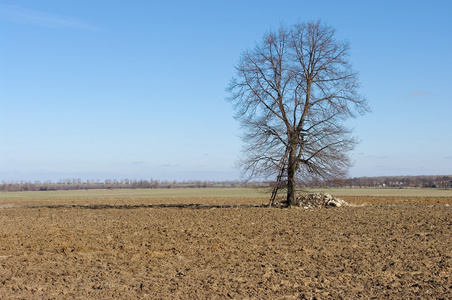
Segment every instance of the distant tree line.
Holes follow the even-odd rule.
[[[186,181],[150,180],[133,180],[125,179],[121,180],[111,179],[107,179],[103,181],[99,180],[82,180],[78,178],[64,179],[55,182],[49,181],[17,181],[9,182],[3,181],[0,185],[0,192],[34,191],[76,190],[103,189],[132,189],[155,188],[226,188],[263,186],[266,183],[234,180],[232,181],[227,180],[223,181],[208,181],[196,180]]]
[[[360,188],[364,187],[379,188],[440,188],[447,189],[452,188],[452,175],[447,176],[442,175],[438,176],[390,176],[368,177],[358,177],[342,179],[336,179],[323,183],[330,186],[343,187],[355,187]]]
[[[114,179],[98,180],[82,180],[79,178],[63,179],[56,182],[48,181],[21,181],[9,182],[3,181],[0,185],[0,192],[35,191],[49,191],[62,190],[117,189],[168,188],[227,188],[250,187],[269,187],[274,183],[259,181],[242,181],[238,180],[212,181],[207,181],[195,180],[189,181],[145,180],[131,180],[127,179],[119,180]],[[391,176],[369,177],[357,177],[331,180],[327,181],[313,180],[309,181],[297,182],[298,187],[331,187],[354,188],[437,188],[448,189],[452,188],[452,175],[446,176],[442,175],[440,176]]]

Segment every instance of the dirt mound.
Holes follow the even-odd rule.
[[[296,198],[297,203],[296,207],[297,206],[307,209],[312,208],[334,207],[347,206],[351,205],[342,199],[338,198],[326,193],[314,193],[312,194],[304,195]],[[277,204],[277,206],[284,206],[287,204],[287,200],[284,200]]]

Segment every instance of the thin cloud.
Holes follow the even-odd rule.
[[[452,159],[452,156],[448,156],[448,157],[445,158],[447,159]]]
[[[369,158],[382,159],[386,159],[389,157],[387,156],[382,156],[371,155],[367,156]]]
[[[178,167],[181,165],[177,164],[163,164],[159,166],[162,167],[167,168],[170,167]]]
[[[11,22],[16,23],[29,24],[41,26],[54,27],[59,27],[76,29],[92,31],[98,31],[102,30],[101,28],[92,24],[66,16],[35,11],[23,7],[10,5],[0,5],[0,15],[2,19]]]
[[[415,98],[426,96],[431,94],[430,93],[426,91],[417,90],[419,91],[414,91],[409,94],[410,97]]]

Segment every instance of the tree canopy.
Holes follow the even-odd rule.
[[[231,81],[228,88],[230,95],[229,100],[233,103],[237,117],[243,129],[243,140],[245,144],[241,161],[244,173],[249,177],[274,178],[285,183],[287,188],[287,199],[289,206],[295,203],[296,180],[319,178],[330,179],[344,176],[351,164],[348,154],[357,143],[351,129],[344,126],[344,120],[369,111],[367,101],[358,93],[359,87],[358,74],[353,69],[349,60],[349,42],[335,39],[335,29],[320,22],[299,23],[290,27],[282,26],[276,31],[269,31],[256,46],[243,52],[236,68],[237,74]]]

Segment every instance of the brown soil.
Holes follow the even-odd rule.
[[[246,206],[223,208],[192,207],[188,208],[162,207],[133,207],[105,199],[93,205],[67,207],[54,205],[61,203],[45,203],[41,206],[5,206],[0,209],[0,299],[60,299],[64,298],[91,299],[120,298],[181,299],[310,299],[401,298],[452,299],[452,198],[413,198],[341,197],[345,200],[357,204],[368,203],[364,206],[315,209],[272,209]],[[203,203],[198,199],[185,199],[183,203]],[[160,199],[160,203],[173,203],[167,199]]]

